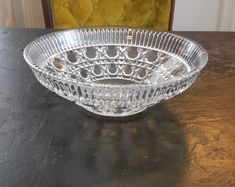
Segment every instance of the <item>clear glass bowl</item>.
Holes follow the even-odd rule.
[[[67,99],[75,102],[87,110],[94,113],[106,116],[128,116],[140,112],[164,99],[168,99],[184,91],[192,84],[208,61],[208,54],[198,43],[171,33],[132,28],[119,28],[107,27],[105,28],[91,28],[70,30],[55,32],[41,37],[33,41],[27,45],[24,51],[24,57],[38,80],[42,85],[61,96]]]

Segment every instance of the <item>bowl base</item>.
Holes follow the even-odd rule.
[[[147,107],[137,110],[128,112],[118,113],[109,113],[96,111],[92,110],[88,107],[84,106],[82,106],[82,108],[91,113],[106,117],[125,117],[134,115],[142,112],[147,109]]]

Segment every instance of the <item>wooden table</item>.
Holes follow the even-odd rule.
[[[43,187],[145,187],[168,186],[222,187],[235,186],[235,37],[235,33],[215,32],[183,32],[178,34],[189,37],[199,42],[208,50],[209,56],[208,64],[192,87],[182,94],[149,109],[145,112],[132,118],[121,120],[112,120],[94,117],[82,111],[77,105],[62,98],[49,91],[38,83],[23,58],[22,53],[25,45],[33,39],[47,33],[52,30],[22,29],[10,29],[0,28],[0,187],[7,187]]]

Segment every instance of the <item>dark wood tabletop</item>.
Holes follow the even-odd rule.
[[[194,39],[203,45],[209,53],[209,62],[196,81],[187,91],[167,101],[161,103],[136,116],[117,120],[97,117],[85,112],[77,105],[58,96],[40,85],[23,59],[22,52],[27,43],[40,36],[53,30],[25,29],[12,29],[0,28],[0,187],[7,187],[151,187],[162,186],[229,187],[235,186],[235,32],[182,32],[178,34]]]

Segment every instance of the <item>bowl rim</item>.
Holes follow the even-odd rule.
[[[38,71],[43,74],[50,77],[50,78],[64,82],[69,83],[86,86],[96,86],[107,88],[107,87],[116,88],[125,88],[129,89],[139,87],[167,87],[178,82],[184,81],[185,79],[189,79],[195,75],[197,75],[206,65],[208,61],[208,53],[204,47],[200,44],[194,40],[188,37],[186,37],[170,32],[156,30],[156,29],[140,27],[124,26],[90,26],[92,27],[85,26],[87,27],[82,27],[70,29],[54,30],[53,28],[50,33],[41,36],[33,40],[25,46],[23,53],[23,56],[25,60],[32,70],[34,70]],[[178,78],[167,81],[163,83],[156,82],[142,83],[137,83],[133,82],[132,84],[108,84],[93,82],[89,82],[78,80],[70,79],[66,79],[53,75],[50,74],[35,64],[34,64],[32,59],[27,55],[28,51],[32,48],[34,44],[47,38],[49,38],[58,35],[62,33],[64,34],[68,32],[77,31],[81,30],[81,31],[104,30],[109,30],[111,29],[132,30],[148,32],[165,33],[174,37],[176,37],[192,44],[199,48],[204,56],[203,60],[201,61],[199,66],[194,70]],[[66,50],[64,51],[60,51],[60,53],[62,52],[66,52]],[[166,50],[163,52],[167,54]],[[167,53],[170,54],[173,56],[171,53]],[[152,48],[153,50],[156,48]]]

